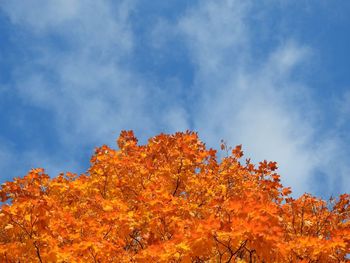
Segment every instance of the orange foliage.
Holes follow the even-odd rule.
[[[346,194],[327,202],[306,194],[297,199],[290,198],[290,189],[281,185],[276,163],[264,161],[257,165],[250,164],[250,160],[239,161],[243,154],[240,145],[231,151],[224,143],[221,147],[229,154],[219,162],[213,149],[207,149],[194,132],[190,132],[167,135],[162,134],[150,139],[147,145],[139,146],[132,132],[123,131],[118,141],[119,151],[103,146],[97,149],[87,173],[79,176],[69,173],[50,178],[42,169],[33,169],[24,177],[2,184],[0,194],[2,204],[0,212],[0,262],[347,262],[346,254],[350,252],[349,204],[350,195]]]

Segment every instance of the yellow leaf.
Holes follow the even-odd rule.
[[[307,220],[304,221],[305,226],[309,226],[308,227],[313,225],[313,223],[311,221]]]
[[[128,214],[129,217],[133,217],[134,213],[133,211],[129,211]]]
[[[182,250],[189,251],[190,249],[190,248],[186,243],[182,242],[176,246],[178,248]]]
[[[103,210],[107,212],[111,211],[115,208],[111,207],[113,206],[107,205],[103,207]]]
[[[13,225],[12,224],[8,224],[5,226],[5,230],[8,230],[13,228]]]

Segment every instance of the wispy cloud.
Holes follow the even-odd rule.
[[[129,20],[129,15],[133,5],[132,1],[122,1],[116,6],[107,1],[61,1],[51,2],[34,0],[23,3],[19,1],[7,1],[2,6],[3,10],[7,13],[13,23],[21,30],[27,33],[34,33],[34,37],[29,39],[27,51],[32,54],[31,58],[23,63],[17,63],[15,70],[15,88],[23,101],[52,113],[54,118],[53,123],[53,129],[59,136],[52,139],[59,140],[63,146],[63,150],[76,157],[84,145],[97,145],[108,142],[112,143],[119,131],[126,128],[138,129],[147,124],[150,129],[154,128],[153,120],[147,115],[148,107],[152,109],[149,99],[152,95],[152,87],[147,87],[148,83],[141,81],[139,77],[127,68],[127,59],[133,49],[134,42]],[[68,165],[63,165],[62,170],[66,170]],[[54,42],[49,41],[54,36]],[[46,164],[41,157],[37,156]],[[71,158],[66,156],[67,161]]]
[[[142,43],[136,43],[130,16],[135,6],[135,1],[121,1],[116,4],[109,1],[62,1],[51,2],[36,0],[23,2],[17,1],[6,1],[0,6],[17,29],[27,35],[26,53],[31,55],[29,59],[17,64],[13,71],[15,78],[13,87],[22,101],[48,112],[53,116],[51,129],[58,135],[51,139],[59,141],[60,148],[49,157],[30,151],[23,154],[30,166],[45,166],[49,172],[55,174],[58,170],[52,167],[62,165],[61,171],[70,169],[69,161],[78,162],[81,151],[88,145],[92,147],[106,143],[112,144],[121,129],[133,129],[140,133],[142,140],[161,131],[173,131],[187,128],[186,114],[181,105],[181,100],[174,99],[176,92],[165,92],[149,79],[144,77],[133,68],[130,61],[133,59],[135,46]],[[176,81],[172,82],[172,90],[178,89]],[[78,167],[73,171],[83,171]]]
[[[23,99],[29,101],[33,104],[53,112],[63,140],[75,141],[78,135],[81,141],[100,142],[105,138],[109,138],[113,134],[124,127],[138,128],[138,123],[142,123],[141,119],[147,122],[147,117],[143,114],[148,106],[147,98],[152,92],[149,87],[143,88],[149,84],[140,81],[135,74],[127,69],[127,58],[133,47],[133,36],[129,24],[128,15],[133,6],[131,1],[125,1],[115,6],[106,1],[88,1],[83,3],[79,1],[58,1],[54,4],[43,1],[27,1],[25,5],[13,2],[8,2],[6,9],[14,23],[22,27],[29,27],[30,31],[46,38],[50,35],[54,35],[61,41],[63,46],[56,47],[50,44],[43,45],[41,40],[37,43],[31,43],[34,56],[24,65],[19,65],[17,69],[16,82],[16,87]],[[26,8],[27,4],[41,7],[39,8]],[[44,14],[38,20],[38,10]]]
[[[304,192],[315,192],[318,184],[314,177],[316,171],[325,169],[325,163],[329,164],[340,146],[337,141],[328,139],[320,140],[315,136],[315,130],[320,129],[317,125],[317,104],[312,100],[308,90],[301,80],[293,80],[296,71],[306,69],[305,64],[312,54],[312,48],[299,43],[294,39],[282,38],[277,46],[270,52],[258,59],[254,56],[256,49],[260,48],[254,35],[253,25],[248,20],[253,15],[250,2],[244,1],[207,1],[194,8],[186,14],[178,24],[179,30],[185,35],[185,39],[191,49],[192,59],[196,66],[194,89],[198,91],[200,99],[197,103],[197,107],[192,113],[195,120],[195,128],[213,145],[217,144],[218,138],[224,138],[231,144],[243,144],[248,155],[253,157],[255,161],[266,159],[278,161],[283,178],[283,183],[292,186],[296,194],[300,194]],[[329,183],[328,189],[322,189],[329,194],[337,190],[333,181],[345,180],[345,174],[334,174],[334,170],[326,172],[327,180],[321,183]]]
[[[319,132],[324,128],[317,121],[322,112],[310,89],[299,73],[308,70],[309,62],[317,51],[296,38],[270,28],[271,22],[264,24],[271,6],[281,3],[277,1],[269,1],[264,4],[266,10],[252,1],[224,0],[195,3],[174,20],[161,17],[148,24],[138,16],[136,26],[135,13],[143,3],[136,1],[95,1],[63,0],[52,2],[38,0],[18,1],[3,1],[0,6],[18,32],[15,36],[27,42],[22,48],[27,57],[20,60],[13,69],[13,86],[5,88],[13,88],[22,101],[50,114],[52,139],[59,142],[57,151],[45,152],[33,149],[20,153],[10,147],[3,147],[0,153],[2,160],[1,167],[18,166],[46,166],[51,174],[81,166],[81,153],[86,147],[106,143],[113,144],[116,136],[121,129],[134,129],[143,139],[162,131],[172,132],[192,128],[211,146],[216,147],[222,138],[232,145],[242,144],[248,157],[252,157],[256,161],[266,159],[278,161],[284,183],[293,187],[297,195],[305,191],[319,193],[320,186],[324,195],[348,190],[346,185],[348,168],[341,153],[342,141],[337,136],[335,131]],[[173,74],[177,70],[170,65],[166,75],[160,67],[169,57],[179,64],[177,68],[186,67],[185,77]],[[143,67],[147,69],[147,73],[140,71],[137,65],[140,47],[146,53]],[[142,27],[143,35],[138,35],[136,27]],[[19,158],[26,161],[20,164],[14,161]],[[261,41],[261,31],[266,37]],[[323,183],[314,183],[321,178]]]

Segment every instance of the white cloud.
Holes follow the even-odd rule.
[[[179,22],[179,31],[186,35],[187,42],[191,50],[192,58],[195,64],[198,68],[198,74],[206,75],[222,76],[229,75],[229,71],[232,70],[232,66],[236,66],[240,65],[240,60],[244,57],[241,51],[247,44],[248,38],[245,20],[246,11],[249,3],[241,1],[206,1],[201,3],[198,7],[194,8],[187,13]],[[230,68],[224,68],[223,65],[230,65]]]
[[[179,23],[179,29],[184,34],[196,67],[194,88],[198,90],[198,95],[201,99],[198,103],[199,107],[193,110],[193,117],[195,121],[195,127],[210,145],[217,145],[220,137],[226,140],[231,144],[243,144],[248,157],[252,156],[255,161],[266,159],[278,161],[284,184],[292,186],[296,195],[306,192],[315,192],[315,187],[311,180],[316,169],[325,169],[325,163],[329,163],[339,145],[336,141],[322,140],[315,139],[315,131],[319,128],[315,122],[317,109],[311,108],[314,103],[310,98],[307,88],[292,78],[295,70],[301,70],[312,52],[311,47],[306,47],[294,40],[290,39],[281,40],[279,45],[266,58],[254,59],[253,48],[260,48],[254,41],[254,33],[246,18],[252,15],[248,1],[223,1],[203,2],[185,15]],[[333,174],[329,171],[327,175],[331,181],[342,176],[338,174]],[[340,189],[334,189],[334,185],[330,185],[327,194]]]
[[[35,56],[22,66],[18,64],[15,71],[16,89],[25,102],[53,113],[55,129],[59,135],[58,141],[68,153],[48,157],[43,153],[31,151],[19,155],[29,163],[39,166],[47,166],[50,173],[55,174],[58,169],[69,170],[78,163],[78,154],[85,145],[112,144],[120,129],[133,129],[143,134],[136,134],[144,138],[164,130],[171,131],[184,130],[192,126],[209,145],[217,147],[220,139],[226,139],[230,145],[242,144],[248,157],[253,157],[255,161],[266,159],[279,161],[284,183],[292,186],[296,193],[316,191],[310,182],[316,169],[326,170],[331,191],[335,191],[332,183],[338,178],[346,179],[344,175],[349,169],[342,163],[338,168],[332,165],[341,141],[328,137],[319,139],[314,137],[318,130],[317,119],[318,110],[306,86],[300,81],[293,80],[295,73],[304,69],[313,52],[312,48],[290,38],[280,39],[279,43],[260,57],[256,58],[260,47],[252,29],[251,19],[254,15],[253,1],[226,0],[209,0],[201,2],[187,11],[175,24],[161,19],[155,27],[144,27],[150,35],[146,39],[160,56],[172,39],[187,46],[194,71],[194,81],[190,91],[174,78],[169,78],[166,89],[161,89],[152,80],[131,69],[129,60],[133,58],[136,47],[145,43],[136,42],[130,14],[137,7],[134,1],[94,1],[66,0],[54,1],[32,0],[6,0],[0,6],[18,28],[39,38],[39,42],[27,43]],[[53,35],[62,41],[62,47],[53,46],[42,40]],[[185,92],[191,92],[191,97],[196,98],[191,103],[185,102]],[[258,21],[263,23],[263,10]],[[339,174],[332,174],[334,168]]]
[[[49,35],[57,35],[65,37],[65,41],[76,48],[80,53],[89,56],[97,56],[90,59],[101,59],[116,55],[114,50],[118,50],[119,56],[126,52],[130,51],[133,42],[128,19],[129,14],[133,7],[133,1],[119,1],[117,5],[114,5],[108,1],[97,1],[89,0],[85,1],[79,0],[29,0],[24,2],[19,0],[4,0],[0,5],[1,9],[6,13],[14,24],[18,25],[20,29],[26,29],[38,36]]]
[[[168,124],[168,129],[172,131],[186,131],[190,126],[188,120],[189,117],[187,112],[181,107],[177,108],[172,108],[169,110],[167,112],[164,116],[164,122]]]
[[[24,100],[35,105],[54,112],[58,125],[57,129],[62,129],[63,139],[75,141],[78,135],[82,141],[93,143],[101,143],[104,138],[112,136],[121,129],[130,125],[138,119],[148,120],[144,115],[145,109],[145,99],[149,91],[139,87],[148,84],[140,82],[138,76],[123,68],[124,59],[133,49],[133,38],[129,23],[128,16],[133,6],[131,1],[123,1],[114,6],[107,1],[45,1],[31,0],[24,3],[13,1],[6,2],[3,7],[14,23],[44,37],[48,34],[57,34],[68,46],[68,50],[63,52],[48,45],[33,46],[34,50],[39,50],[34,58],[24,65],[19,66],[16,70],[16,87]]]
[[[79,0],[59,0],[55,1],[49,0],[50,1],[38,0],[24,1],[12,0],[6,0],[1,2],[1,8],[7,12],[12,21],[17,24],[24,25],[30,27],[36,31],[40,31],[47,30],[51,27],[54,27],[71,19],[77,14],[79,7]]]
[[[24,166],[32,163],[38,166],[45,166],[51,174],[55,174],[60,164],[63,171],[71,170],[73,164],[77,164],[82,150],[87,145],[113,144],[121,129],[134,129],[141,140],[154,135],[163,129],[175,131],[188,128],[186,112],[174,97],[178,91],[176,80],[170,82],[171,92],[164,91],[156,85],[130,68],[130,62],[134,49],[135,42],[130,19],[130,14],[134,7],[134,1],[121,1],[117,3],[110,1],[48,1],[30,0],[23,2],[14,0],[3,2],[1,8],[18,28],[30,34],[34,33],[40,41],[28,43],[28,48],[35,55],[23,64],[17,64],[14,72],[15,80],[15,89],[25,103],[53,113],[53,129],[58,135],[57,139],[62,148],[49,157],[36,153],[34,149],[17,155],[27,160]],[[55,36],[61,41],[62,47],[57,47],[46,41],[50,36]]]

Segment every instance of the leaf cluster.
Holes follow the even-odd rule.
[[[264,161],[255,166],[249,159],[242,161],[243,152],[240,145],[230,150],[223,144],[221,148],[229,153],[219,162],[214,150],[207,148],[194,132],[177,133],[172,135],[161,134],[150,139],[146,145],[139,145],[132,131],[123,131],[117,141],[119,149],[115,150],[105,146],[98,148],[91,159],[91,166],[86,174],[79,175],[68,173],[51,178],[41,169],[33,169],[25,176],[3,184],[0,189],[0,197],[3,204],[0,211],[0,262],[347,262],[346,256],[350,251],[350,195],[345,194],[327,202],[307,194],[297,199],[290,197],[291,190],[282,186],[275,162]]]

